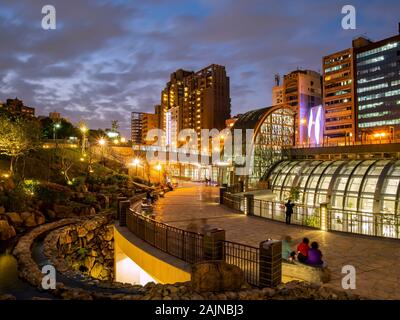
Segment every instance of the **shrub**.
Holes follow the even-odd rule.
[[[27,204],[28,198],[24,189],[22,185],[19,185],[14,188],[9,190],[7,190],[0,194],[0,204],[3,205],[8,212],[19,212],[23,211],[27,208]]]
[[[47,182],[43,182],[40,184],[35,186],[35,190],[34,192],[37,198],[41,200],[46,203],[64,203],[69,200],[71,196],[71,192],[69,188],[63,186],[58,184]]]

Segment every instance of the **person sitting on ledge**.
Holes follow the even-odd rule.
[[[292,238],[288,235],[282,237],[282,259],[289,262],[293,261],[295,257],[295,253],[291,248],[291,244]]]
[[[309,239],[305,237],[301,243],[297,246],[297,259],[299,262],[306,263],[307,257],[308,259],[309,245]]]
[[[322,267],[324,263],[323,264],[322,257],[322,253],[319,249],[319,247],[318,243],[314,241],[314,242],[311,243],[311,247],[308,251],[308,256],[306,262],[306,264],[314,266]]]

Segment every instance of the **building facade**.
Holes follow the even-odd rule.
[[[273,105],[285,105],[291,107],[296,113],[296,145],[306,145],[310,144],[310,137],[308,131],[308,127],[313,124],[309,122],[311,109],[322,104],[322,100],[321,75],[317,72],[309,70],[296,70],[284,76],[282,85],[277,85],[272,88]],[[275,84],[279,84],[278,80]]]
[[[323,100],[325,124],[324,129],[324,136],[325,144],[333,144],[344,145],[353,142],[356,137],[356,117],[354,80],[355,76],[354,65],[354,58],[353,47],[345,50],[323,57]]]
[[[192,129],[196,132],[200,147],[201,129],[211,129],[215,128],[221,130],[225,128],[225,120],[230,118],[230,99],[229,78],[226,73],[225,67],[219,65],[213,64],[197,72],[187,71],[180,69],[171,74],[170,80],[162,92],[161,97],[160,119],[159,122],[162,129],[172,128],[172,124],[166,121],[172,121],[173,112],[175,114],[174,121],[176,121],[177,132],[186,129]],[[178,141],[170,141],[171,145],[177,145]],[[177,107],[177,110],[170,110]]]
[[[1,103],[0,101],[0,108],[4,108],[4,109],[13,114],[26,116],[30,117],[34,117],[35,115],[35,108],[29,107],[25,105],[24,105],[23,101],[17,98],[13,99],[7,99],[6,103]]]
[[[149,131],[153,129],[157,129],[158,127],[158,116],[157,114],[143,113],[142,116],[142,124],[141,139],[141,143],[144,144],[148,144],[150,143],[146,138]]]
[[[355,52],[357,79],[356,85],[357,95],[358,129],[358,140],[367,142],[372,139],[378,139],[388,141],[400,139],[400,34],[377,42],[373,42],[362,38],[353,41],[353,45]]]
[[[141,144],[142,142],[142,138],[143,118],[143,113],[141,112],[132,112],[131,115],[131,138],[132,144]]]

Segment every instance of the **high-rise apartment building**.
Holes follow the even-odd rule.
[[[170,80],[162,92],[161,97],[160,120],[161,128],[171,130],[176,124],[177,133],[183,129],[193,129],[197,134],[200,144],[201,129],[211,129],[215,128],[221,130],[225,128],[225,120],[230,118],[230,100],[229,77],[227,77],[225,67],[219,65],[213,64],[197,72],[187,71],[180,69],[171,74]],[[177,141],[167,141],[172,145],[177,145]],[[172,133],[167,131],[166,135],[172,139]]]
[[[369,41],[365,39],[357,39],[353,41],[353,45],[355,53],[355,61],[357,77],[356,87],[357,99],[358,127],[358,140],[365,141],[378,138],[386,141],[400,138],[400,34],[395,36],[375,42]]]
[[[149,131],[153,129],[157,129],[158,127],[158,116],[157,114],[143,113],[142,116],[142,123],[141,142],[143,144],[149,144],[153,143],[149,141],[146,138]]]
[[[143,113],[141,112],[132,112],[131,115],[131,140],[133,144],[141,144],[142,142],[142,137],[143,117]]]
[[[325,122],[324,131],[324,138],[326,143],[345,144],[352,142],[356,137],[356,117],[354,81],[354,58],[353,49],[351,48],[331,54],[327,56],[323,57],[323,101]]]
[[[272,92],[274,105],[282,104],[290,107],[295,111],[297,115],[296,144],[303,145],[310,143],[310,140],[308,127],[312,125],[313,120],[311,111],[313,108],[322,104],[321,75],[317,72],[309,70],[296,70],[284,76],[282,85],[278,85],[279,81],[275,77],[277,85],[273,87]]]

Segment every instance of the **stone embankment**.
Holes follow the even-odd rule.
[[[55,298],[85,300],[209,300],[272,300],[315,299],[319,300],[332,299],[349,300],[361,298],[348,292],[340,291],[323,286],[308,284],[304,282],[295,281],[280,285],[275,288],[254,288],[245,283],[235,290],[221,291],[212,291],[204,292],[196,287],[195,283],[190,282],[170,284],[159,284],[149,283],[145,286],[125,284],[109,281],[103,281],[91,279],[86,282],[93,285],[93,290],[71,287],[57,281],[56,289],[51,291]],[[32,258],[31,249],[33,243],[37,237],[54,229],[58,229],[47,236],[44,249],[47,254],[53,254],[55,249],[60,247],[63,255],[70,254],[71,250],[62,251],[64,245],[72,248],[74,243],[82,242],[89,233],[93,231],[92,241],[95,237],[109,239],[104,242],[112,242],[108,228],[108,218],[99,216],[91,220],[83,219],[66,219],[40,226],[23,236],[19,241],[13,253],[17,258],[21,277],[40,289],[43,275],[39,267]],[[68,273],[68,264],[62,264],[60,260],[61,256],[52,259],[61,271]],[[68,233],[72,240],[63,241],[58,241]],[[58,242],[59,247],[50,248],[56,241]],[[88,254],[83,261],[88,257],[98,258],[98,256]],[[12,299],[9,295],[1,298]],[[93,266],[97,263],[95,258]],[[71,235],[76,232],[76,237]]]

